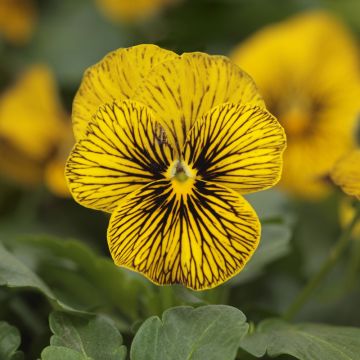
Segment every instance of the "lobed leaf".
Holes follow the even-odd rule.
[[[23,358],[23,353],[17,350],[20,345],[21,340],[20,338],[20,334],[17,328],[8,324],[2,320],[0,323],[0,360],[18,360]]]
[[[111,360],[125,360],[126,356],[126,348],[122,343],[122,337],[118,330],[109,320],[104,317],[100,316],[72,314],[68,314],[61,312],[55,312],[50,315],[50,327],[54,335],[50,338],[50,346],[44,349],[42,353],[42,360],[68,359],[71,360],[100,360],[104,359]]]
[[[131,360],[210,360],[234,360],[236,355],[240,340],[246,333],[248,329],[245,315],[239,310],[230,306],[220,305],[210,305],[201,307],[195,309],[191,307],[177,307],[165,311],[161,320],[157,317],[152,317],[143,323],[136,335],[133,341],[130,354]]]
[[[254,333],[250,333],[242,339],[240,347],[256,357],[260,358],[266,354],[271,357],[275,357],[284,354],[290,355],[300,360],[358,360],[360,352],[360,328],[345,327],[317,324],[310,323],[296,324],[290,324],[278,319],[268,319],[259,324]]]

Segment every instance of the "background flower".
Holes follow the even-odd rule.
[[[282,23],[273,25],[261,30],[236,48],[231,58],[253,76],[264,98],[268,108],[279,120],[286,130],[289,144],[284,159],[284,173],[281,184],[287,190],[300,196],[316,198],[325,194],[330,188],[324,179],[336,160],[354,145],[354,124],[360,109],[359,53],[355,42],[345,27],[334,17],[323,12],[312,12],[298,15]]]
[[[139,20],[144,20],[160,11],[164,7],[169,4],[174,3],[174,0],[108,0],[96,0],[97,4],[101,10],[107,17],[113,21],[118,21],[131,22]]]
[[[0,34],[7,40],[16,44],[21,44],[27,41],[32,34],[36,19],[35,5],[33,0],[0,0]]]
[[[42,181],[44,169],[49,165],[58,154],[63,143],[67,143],[67,152],[72,143],[68,139],[71,134],[71,130],[65,113],[60,103],[53,75],[48,67],[43,65],[35,65],[24,72],[14,85],[4,93],[0,99],[0,137],[4,153],[6,152],[1,163],[3,174],[23,184],[33,185]],[[51,183],[62,183],[63,191],[59,190],[63,195],[67,193],[63,170],[56,176],[47,177]],[[66,155],[62,154],[62,167],[64,167]]]

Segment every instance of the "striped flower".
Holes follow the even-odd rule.
[[[81,205],[112,213],[107,235],[110,252],[116,264],[140,272],[156,284],[181,284],[196,290],[208,289],[221,284],[239,272],[255,251],[260,239],[260,224],[256,213],[242,195],[271,187],[279,180],[282,166],[282,155],[285,145],[284,131],[275,118],[266,110],[253,82],[244,72],[226,58],[199,53],[186,53],[181,56],[152,45],[142,45],[115,51],[87,71],[74,101],[73,114],[74,131],[77,142],[69,157],[66,168],[66,175],[72,195]]]

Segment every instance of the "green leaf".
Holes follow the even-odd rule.
[[[220,305],[211,305],[200,307],[195,309],[191,307],[181,307],[173,308],[164,312],[161,320],[157,317],[152,317],[143,323],[136,335],[132,344],[130,356],[131,360],[222,360],[234,360],[236,355],[241,338],[245,335],[248,329],[245,315],[239,310],[230,306]]]
[[[0,360],[13,360],[22,358],[22,352],[18,351],[17,350],[20,345],[21,340],[20,338],[20,334],[17,328],[14,327],[5,322],[1,321],[0,324]]]
[[[254,208],[262,222],[267,221],[274,221],[286,223],[292,223],[294,219],[294,215],[290,205],[289,199],[283,193],[278,190],[273,189],[269,189],[269,190],[258,192],[251,194],[245,195],[246,198]]]
[[[14,255],[16,263],[26,264],[34,273],[37,280],[47,292],[47,296],[51,298],[57,297],[61,302],[81,311],[92,311],[97,308],[119,309],[130,323],[140,318],[144,305],[141,301],[146,297],[151,297],[154,286],[140,275],[115,266],[111,260],[97,255],[84,244],[78,241],[72,241],[41,236],[43,237],[27,237],[19,238],[7,244]]]
[[[80,353],[76,351],[75,350],[60,346],[49,346],[44,349],[41,354],[41,359],[44,360],[65,360],[63,359],[70,360],[90,360],[87,356]]]
[[[0,241],[0,286],[5,286],[13,288],[31,288],[39,291],[47,297],[51,301],[57,304],[61,308],[68,310],[74,310],[67,306],[57,299],[53,292],[50,289],[31,269],[18,259],[11,253],[5,249],[5,248]]]
[[[82,360],[100,360],[104,359],[111,360],[125,360],[126,356],[126,348],[122,343],[122,336],[114,325],[106,318],[101,316],[97,316],[73,314],[68,314],[60,312],[55,312],[50,315],[50,327],[54,335],[50,339],[50,346],[43,350],[42,355],[43,360],[67,359]]]
[[[360,352],[360,328],[334,326],[308,323],[298,324],[290,324],[278,319],[268,319],[259,324],[254,332],[249,334],[242,339],[240,346],[249,353],[257,357],[263,357],[266,353],[271,357],[275,357],[282,354],[287,354],[301,360],[358,360]]]
[[[247,282],[262,274],[264,267],[269,264],[289,253],[290,249],[290,241],[292,233],[288,225],[282,224],[265,224],[262,228],[262,234],[260,243],[255,253],[248,263],[239,275],[230,280],[229,285],[236,286]]]

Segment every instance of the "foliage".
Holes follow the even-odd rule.
[[[152,317],[145,321],[138,331],[133,341],[131,351],[131,360],[163,360],[167,359],[182,360],[199,360],[203,359],[216,360],[227,360],[234,359],[239,345],[239,340],[246,334],[248,327],[245,316],[238,309],[222,305],[210,305],[195,309],[188,307],[183,307],[173,308],[164,312],[161,320],[157,317]]]
[[[12,326],[7,323],[2,321],[0,324],[0,355],[1,359],[6,360],[19,360],[23,358],[23,353],[17,350],[20,344],[20,335],[18,329]]]
[[[42,359],[57,359],[61,358],[68,359],[91,359],[98,360],[105,358],[111,360],[125,360],[126,352],[126,348],[122,344],[122,338],[116,327],[107,319],[100,316],[72,315],[59,312],[55,312],[50,315],[49,321],[51,330],[54,334],[50,340],[50,346],[45,348],[42,353]]]
[[[59,114],[69,130],[72,103],[85,69],[97,62],[107,53],[117,48],[143,43],[152,43],[177,52],[204,51],[211,54],[229,55],[232,49],[254,32],[307,10],[320,9],[335,12],[358,40],[360,33],[359,4],[351,0],[308,0],[304,1],[272,0],[181,0],[161,9],[154,17],[129,23],[112,21],[96,5],[103,0],[34,0],[33,29],[27,42],[17,43],[6,37],[0,20],[0,352],[0,360],[40,359],[45,360],[247,360],[277,358],[281,360],[358,360],[360,352],[360,283],[360,246],[358,229],[349,230],[349,224],[338,215],[345,200],[350,209],[347,218],[352,219],[358,205],[334,186],[328,175],[322,179],[328,186],[330,194],[320,199],[298,199],[278,189],[265,191],[245,196],[260,218],[262,235],[259,247],[243,271],[221,286],[205,291],[193,291],[179,285],[157,286],[139,274],[114,265],[106,243],[107,216],[82,207],[72,199],[52,194],[45,175],[47,162],[68,156],[72,143],[50,144],[48,153],[35,164],[39,183],[29,184],[25,180],[32,168],[30,156],[17,150],[4,134],[1,102],[10,89],[16,88],[17,79],[34,64],[42,63],[52,71],[58,97],[55,102],[60,108],[50,110]],[[339,238],[344,240],[342,248],[321,279],[289,317],[289,309],[309,282],[334,255]],[[30,126],[19,130],[29,144],[42,141],[41,135],[32,135]],[[21,111],[26,115],[36,104],[26,98],[13,104],[27,104]],[[50,124],[48,112],[42,120],[44,124]],[[277,87],[286,94],[289,89]],[[63,175],[63,163],[58,174]],[[319,64],[325,59],[318,55]],[[312,87],[311,78],[305,81]],[[32,92],[25,88],[24,95]],[[297,167],[299,174],[305,169]]]
[[[357,359],[359,355],[360,337],[360,329],[348,327],[338,327],[313,323],[295,324],[290,324],[278,319],[267,319],[259,324],[254,333],[250,334],[243,339],[240,346],[247,351],[257,357],[262,357],[266,353],[271,357],[275,357],[281,354],[290,354],[298,359],[309,360],[316,360],[325,359],[334,360]]]

